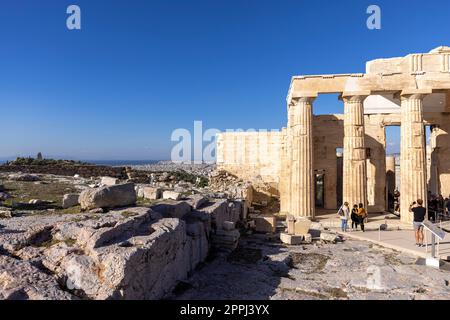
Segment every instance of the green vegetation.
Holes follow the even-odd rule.
[[[169,172],[169,175],[175,177],[177,181],[183,181],[188,182],[194,184],[196,184],[197,178],[201,179],[197,185],[199,187],[204,187],[208,186],[209,182],[209,180],[205,177],[189,173],[183,170],[178,170],[180,171],[175,171]]]
[[[148,207],[152,206],[153,205],[158,201],[156,200],[151,200],[143,198],[138,197],[136,203],[137,206]]]
[[[331,297],[337,299],[348,299],[348,295],[347,294],[343,289],[339,288],[326,288],[324,291],[328,293],[330,296]]]
[[[133,217],[139,215],[139,214],[133,212],[125,211],[120,214],[125,218]]]
[[[70,220],[70,221],[75,222],[81,222],[91,220],[100,220],[102,216],[103,215],[99,215],[89,214],[89,216],[84,215],[75,217],[75,218]]]
[[[67,246],[72,247],[75,245],[76,241],[77,240],[69,238],[62,240],[64,241],[57,240],[53,238],[51,239],[40,244],[39,243],[39,247],[49,248],[59,243],[64,242]]]
[[[309,296],[315,298],[325,300],[329,298],[325,295],[318,292],[308,291],[298,288],[286,288],[284,287],[280,289],[285,292],[292,292],[306,296]]]
[[[75,239],[69,238],[67,239],[66,239],[63,241],[67,244],[66,245],[71,247],[75,245],[76,241]]]
[[[79,214],[81,211],[81,206],[79,205],[76,206],[64,209],[58,211],[58,213],[63,214]]]
[[[63,195],[69,193],[77,193],[78,191],[73,185],[66,183],[53,182],[45,184],[37,184],[33,182],[13,181],[5,181],[4,185],[8,192],[13,198],[4,202],[5,206],[12,207],[13,203],[23,202],[24,203],[28,203],[32,199],[39,199],[53,202],[56,206],[61,207]]]
[[[67,160],[43,159],[39,159],[30,157],[19,157],[15,159],[17,160],[12,161],[8,161],[5,165],[18,166],[26,166],[31,165],[40,166],[61,165],[90,165],[87,163],[79,161]]]

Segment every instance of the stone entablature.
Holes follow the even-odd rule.
[[[369,91],[374,95],[382,93],[394,93],[406,90],[423,90],[424,93],[433,93],[443,91],[447,91],[450,86],[450,74],[449,65],[450,47],[441,47],[426,54],[413,54],[402,58],[380,59],[371,61],[367,63],[367,73],[317,75],[297,76],[293,77],[291,83],[287,100],[289,104],[292,99],[306,95],[325,93],[339,93],[348,92]]]

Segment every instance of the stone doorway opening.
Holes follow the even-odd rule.
[[[431,195],[435,196],[439,196],[441,193],[439,182],[439,170],[438,153],[439,149],[437,145],[437,140],[436,138],[440,127],[433,125],[429,126],[425,126],[426,144],[426,152],[427,174],[427,183],[428,191]]]
[[[401,125],[392,125],[390,126],[386,126],[385,130],[386,140],[386,186],[385,190],[386,196],[386,210],[389,212],[394,212],[398,210],[399,200],[396,195],[400,189],[400,153],[401,147],[400,143],[401,131]]]
[[[325,201],[324,196],[325,192],[324,188],[325,184],[325,174],[322,172],[316,172],[315,175],[315,204],[317,208],[324,208],[325,206]]]

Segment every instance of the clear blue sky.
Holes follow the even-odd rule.
[[[1,132],[0,157],[34,154],[41,150],[46,155],[85,159],[168,159],[173,142],[169,139],[173,129],[180,128],[193,129],[193,120],[203,120],[205,128],[256,128],[276,129],[286,125],[286,109],[285,100],[291,76],[301,74],[364,72],[365,62],[374,58],[400,56],[413,52],[427,52],[436,46],[450,44],[450,0],[389,0],[385,1],[345,0],[336,1],[268,0],[70,0],[2,0],[0,6],[0,72]],[[69,31],[66,27],[66,7],[71,4],[80,5],[82,12],[82,31]],[[382,31],[371,31],[366,28],[366,8],[372,3],[382,8]],[[342,112],[341,103],[332,96],[320,98],[315,105],[315,114]]]

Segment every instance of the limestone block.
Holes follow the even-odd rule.
[[[179,200],[182,198],[182,194],[174,191],[164,191],[162,195],[162,198],[165,199],[170,199],[178,201]]]
[[[162,189],[154,187],[144,187],[143,190],[143,198],[150,200],[156,200],[161,198],[162,194],[163,194]]]
[[[211,201],[213,202],[209,205],[196,210],[196,211],[209,215],[211,218],[211,222],[213,226],[218,229],[222,229],[224,221],[230,221],[228,211],[228,201],[224,199],[220,199],[220,200]]]
[[[238,201],[230,202],[228,206],[229,216],[229,221],[236,222],[240,220],[243,215],[244,205],[244,201],[240,200],[236,200]]]
[[[288,234],[295,234],[295,222],[296,220],[294,216],[290,215],[287,218],[287,226]]]
[[[276,222],[276,217],[272,216],[261,216],[254,219],[255,223],[255,230],[256,232],[267,233],[274,233],[276,230],[276,226],[277,220]]]
[[[309,234],[304,235],[304,243],[312,243],[312,235],[308,233]]]
[[[134,188],[134,184],[130,183],[131,184],[126,184],[111,186],[109,186],[93,189],[84,190],[80,195],[80,203],[83,210],[89,209],[104,208],[111,208],[132,205],[136,203],[136,193]]]
[[[103,185],[110,186],[119,184],[119,179],[111,177],[102,177],[101,180],[101,184]]]
[[[193,208],[194,209],[198,209],[200,208],[207,203],[208,203],[208,198],[200,194],[197,194],[189,196],[186,202],[190,204]]]
[[[144,187],[140,185],[136,185],[135,187],[135,191],[138,198],[144,198]]]
[[[206,259],[208,255],[209,249],[209,243],[207,234],[207,230],[202,222],[197,222],[193,223],[186,224],[186,232],[190,241],[189,248],[186,249],[186,255],[187,253],[186,261],[190,261],[190,270],[188,271],[193,271],[198,264]]]
[[[50,275],[40,270],[27,261],[23,261],[4,255],[0,255],[0,281],[2,285],[0,287],[0,300],[71,300],[76,298],[69,293],[64,291],[63,291],[57,281]]]
[[[62,207],[65,208],[69,208],[75,206],[79,204],[79,194],[65,194],[63,197],[62,203]]]
[[[292,235],[285,233],[281,233],[280,235],[280,239],[284,244],[293,245],[299,245],[303,243],[304,237],[305,236],[300,236]]]
[[[297,235],[304,235],[308,234],[308,232],[311,226],[311,221],[308,219],[303,219],[299,218],[301,219],[297,219],[294,226],[294,234]]]
[[[190,213],[192,209],[190,205],[187,203],[183,201],[175,202],[171,201],[167,201],[167,204],[166,202],[157,204],[158,205],[152,206],[153,211],[154,210],[160,213],[165,217],[170,218],[179,218],[179,219],[183,218],[186,214]]]

